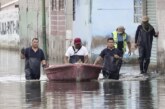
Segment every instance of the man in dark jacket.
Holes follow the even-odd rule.
[[[46,67],[46,63],[44,54],[42,48],[41,50],[38,46],[39,41],[38,38],[33,38],[32,41],[32,46],[25,49],[22,49],[21,52],[21,58],[24,59],[25,57],[25,76],[26,80],[40,79],[40,65],[42,64],[43,67]]]
[[[154,28],[153,27],[149,22],[149,18],[147,16],[143,16],[142,18],[142,22],[141,25],[138,26],[136,31],[135,40],[135,47],[137,47],[138,45],[139,51],[139,61],[141,74],[146,74],[147,72],[150,61],[151,52],[152,46],[153,36],[158,37],[158,33],[156,33]]]
[[[114,47],[114,43],[115,43],[113,38],[108,38],[107,41],[107,48],[103,49],[100,54],[95,61],[94,64],[95,65],[99,63],[103,60],[103,68],[102,70],[104,78],[111,79],[119,79],[119,75],[120,65],[122,58],[122,52]]]

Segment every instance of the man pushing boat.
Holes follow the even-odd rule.
[[[114,43],[115,43],[113,38],[108,38],[107,41],[107,48],[103,49],[100,54],[95,61],[94,64],[95,65],[99,64],[102,60],[103,62],[103,67],[102,72],[105,79],[117,79],[118,81],[119,77],[119,73],[120,67],[122,60],[122,52],[116,48],[114,47]]]

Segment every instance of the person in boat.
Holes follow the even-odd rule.
[[[107,48],[103,49],[100,54],[96,59],[94,63],[94,65],[96,65],[102,62],[100,61],[103,61],[103,67],[102,71],[104,78],[109,79],[119,79],[119,76],[120,64],[122,60],[122,52],[116,48],[115,47],[114,45],[115,43],[113,38],[108,38],[107,41]]]
[[[30,47],[21,49],[21,58],[24,59],[25,59],[25,76],[26,80],[31,80],[35,79],[39,80],[40,78],[40,66],[42,63],[42,67],[45,68],[46,66],[46,62],[43,50],[38,47],[39,40],[37,39],[39,38],[33,38],[32,41],[32,45]]]
[[[137,48],[138,46],[139,52],[139,60],[140,70],[141,74],[146,74],[147,72],[150,61],[151,53],[152,46],[153,36],[158,37],[158,34],[160,33],[156,32],[155,31],[155,30],[151,24],[149,22],[149,18],[148,16],[144,16],[142,17],[142,21],[141,25],[138,26],[136,31],[135,38],[135,48]]]
[[[76,63],[82,63],[80,62],[85,63],[89,62],[88,61],[88,51],[86,47],[82,45],[81,39],[79,38],[75,38],[74,41],[74,46],[70,46],[67,50],[65,54],[64,61],[64,63],[73,63],[71,64]]]

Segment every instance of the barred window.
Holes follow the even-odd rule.
[[[64,2],[66,1],[62,0],[59,0],[59,10],[63,10],[64,8],[65,3]]]
[[[57,4],[58,4],[58,0],[52,0],[52,10],[57,10],[58,9]]]
[[[142,16],[142,12],[143,10],[142,5],[143,1],[141,0],[134,0],[134,21],[135,23],[139,23]]]

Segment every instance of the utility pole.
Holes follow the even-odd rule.
[[[42,0],[42,30],[43,44],[43,48],[45,55],[46,61],[48,59],[47,48],[47,44],[46,41],[47,43],[46,39],[47,41],[46,36],[46,19],[45,6],[45,0]]]

